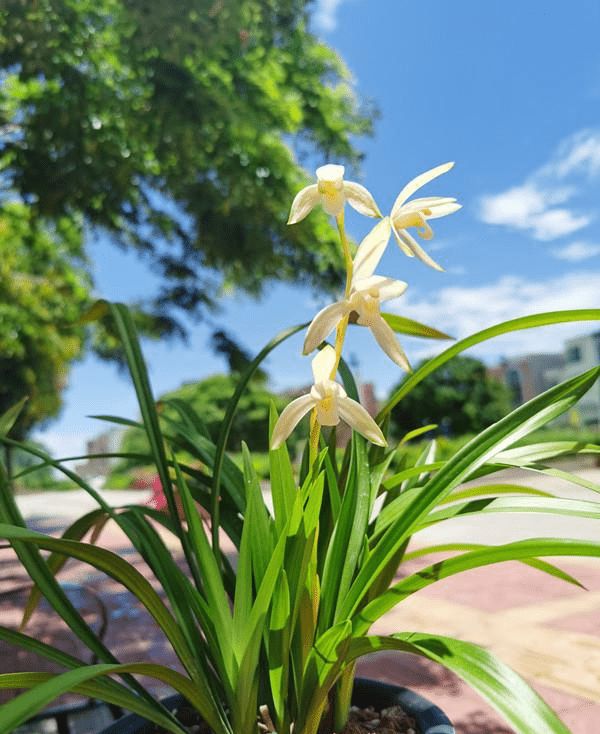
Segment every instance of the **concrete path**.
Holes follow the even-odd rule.
[[[73,520],[88,512],[97,508],[98,504],[92,496],[83,490],[74,490],[70,491],[49,491],[21,494],[17,496],[17,503],[22,514],[26,520],[44,520],[55,519],[59,522]],[[128,504],[143,504],[148,501],[152,494],[151,490],[98,490],[98,493],[106,503],[113,507]]]

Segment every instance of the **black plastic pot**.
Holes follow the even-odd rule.
[[[386,684],[374,680],[357,678],[355,682],[353,697],[353,704],[362,707],[371,706],[377,710],[395,705],[399,705],[416,720],[419,728],[419,734],[455,734],[455,729],[443,711],[426,699],[410,690],[402,687]],[[104,730],[99,734],[151,734],[154,726],[138,715],[130,714],[119,720]],[[181,696],[176,695],[166,699],[162,702],[170,709],[174,709],[184,701]]]

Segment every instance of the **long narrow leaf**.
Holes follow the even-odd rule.
[[[595,368],[556,386],[521,406],[507,416],[483,431],[453,456],[423,488],[419,489],[410,503],[406,505],[401,516],[388,528],[362,568],[347,596],[341,612],[342,616],[351,616],[373,583],[397,551],[412,533],[416,525],[435,505],[475,471],[498,453],[571,408],[594,383],[600,373],[600,368]]]
[[[102,509],[97,509],[85,514],[65,529],[61,537],[64,539],[81,540],[92,527],[97,527],[98,523],[106,520],[108,516]],[[21,629],[25,628],[41,599],[42,595],[40,588],[34,584],[25,605],[21,625]],[[55,576],[63,567],[67,561],[67,557],[59,553],[52,553],[46,560],[47,567],[51,574]]]
[[[27,400],[27,396],[23,398],[6,410],[0,417],[0,436],[5,436],[9,433],[19,416]]]
[[[94,697],[119,706],[124,709],[133,712],[167,726],[172,725],[173,721],[166,713],[165,709],[158,702],[154,704],[135,694],[129,689],[111,678],[100,680],[95,683]],[[68,669],[86,668],[89,664],[62,651],[28,636],[0,626],[0,640],[16,646],[36,655],[56,663]],[[10,679],[2,679],[0,683],[0,687],[4,685],[9,686]],[[50,678],[52,674],[42,674]],[[2,711],[0,706],[0,718]]]
[[[434,328],[421,323],[396,314],[382,313],[381,315],[391,328],[398,333],[430,339],[443,340],[453,339],[454,338]]]
[[[187,670],[193,674],[197,667],[193,656],[182,633],[174,619],[148,581],[130,564],[119,556],[102,548],[76,541],[52,538],[20,527],[0,523],[0,537],[10,540],[34,545],[45,550],[56,551],[88,563],[120,582],[139,599],[164,632]]]
[[[36,686],[0,707],[0,734],[11,734],[17,726],[41,710],[49,703],[63,693],[70,691],[81,693],[82,695],[107,698],[106,690],[89,684],[96,677],[126,673],[150,676],[167,684],[183,695],[200,713],[217,734],[231,734],[230,727],[221,712],[213,710],[211,703],[205,697],[203,690],[191,682],[188,678],[165,666],[147,663],[131,663],[118,665],[100,664],[76,669],[57,675],[41,673],[20,673],[0,675],[0,686],[17,688],[32,685]],[[186,730],[172,721],[166,721],[169,731],[179,734],[185,734]],[[162,722],[167,717],[161,716]]]
[[[488,651],[474,644],[443,636],[420,633],[400,633],[387,637],[365,637],[354,640],[349,653],[350,657],[356,658],[381,650],[395,650],[412,653],[439,663],[462,678],[497,710],[515,730],[517,734],[570,734],[569,730],[531,687],[514,671],[499,660]]]
[[[578,321],[600,321],[600,309],[581,309],[549,312],[513,319],[483,330],[457,342],[440,354],[430,360],[410,375],[406,379],[398,389],[388,400],[378,415],[378,421],[382,420],[402,398],[426,377],[456,355],[475,345],[487,340],[506,333],[553,324]]]
[[[354,619],[354,634],[361,634],[367,631],[374,622],[404,599],[422,589],[444,578],[475,568],[512,560],[532,559],[545,556],[581,556],[598,557],[600,553],[600,542],[582,541],[567,539],[555,539],[536,538],[495,546],[487,546],[450,558],[437,562],[406,577],[366,605]]]
[[[418,530],[452,518],[465,515],[506,512],[515,513],[541,513],[558,514],[562,516],[575,516],[600,519],[600,503],[588,501],[554,497],[484,497],[454,504],[448,507],[429,513],[417,527]]]
[[[404,561],[414,560],[414,559],[436,553],[445,553],[451,551],[467,551],[481,549],[489,546],[484,544],[472,543],[446,543],[430,546],[423,546],[405,554]],[[524,559],[518,559],[520,563],[529,566],[563,581],[582,589],[586,589],[583,583],[563,570],[548,562],[537,558],[533,559],[528,558]]]
[[[161,432],[154,399],[146,367],[140,347],[136,329],[130,313],[125,305],[118,303],[110,303],[109,307],[118,330],[129,370],[135,389],[145,430],[156,467],[171,516],[179,528],[179,536],[186,556],[188,552],[183,530],[180,526],[176,500],[172,487],[164,444],[164,440]]]
[[[290,328],[280,333],[264,347],[250,364],[241,376],[233,396],[228,403],[225,415],[222,422],[216,447],[213,475],[213,480],[211,502],[211,509],[213,552],[218,554],[219,541],[218,532],[220,524],[220,517],[219,502],[221,475],[226,446],[239,402],[246,386],[260,365],[273,349],[290,337],[305,328],[309,324],[303,324]]]

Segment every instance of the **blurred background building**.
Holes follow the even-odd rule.
[[[489,369],[488,374],[502,382],[510,389],[516,407],[560,382],[597,366],[600,359],[600,331],[571,338],[564,343],[562,351],[556,353],[530,354],[503,360],[499,365]],[[583,426],[600,429],[600,385],[597,381],[580,401],[577,407],[578,423]]]

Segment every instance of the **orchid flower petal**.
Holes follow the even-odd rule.
[[[382,446],[388,446],[385,438],[380,428],[362,405],[347,397],[338,400],[338,409],[340,417],[351,427],[373,443]]]
[[[385,217],[375,225],[362,241],[359,246],[354,259],[353,268],[353,279],[358,279],[367,277],[373,274],[388,244],[391,230],[391,223],[389,217]]]
[[[288,221],[288,225],[297,223],[306,217],[319,202],[320,198],[317,183],[304,188],[296,194],[292,204]]]
[[[316,169],[316,176],[319,181],[336,183],[343,181],[345,171],[345,167],[343,165],[335,164],[325,164]]]
[[[403,251],[406,252],[406,248],[409,248],[412,252],[412,256],[417,256],[422,262],[439,271],[443,271],[445,269],[440,265],[427,254],[413,237],[405,230],[395,230],[395,232],[398,243]]]
[[[312,370],[315,384],[329,381],[336,363],[336,354],[334,349],[329,344],[320,350],[312,361]]]
[[[308,328],[305,339],[303,349],[303,354],[309,354],[317,348],[338,324],[349,309],[347,301],[341,301],[330,305],[322,309],[314,318]]]
[[[429,197],[423,197],[412,199],[404,204],[402,208],[406,210],[421,210],[425,208],[433,208],[442,205],[456,202],[456,197],[449,197],[431,196]]]
[[[324,210],[330,215],[336,217],[342,213],[344,208],[345,199],[343,191],[338,191],[326,194],[320,193],[321,202]]]
[[[426,184],[448,171],[454,166],[454,162],[449,162],[438,166],[423,173],[411,180],[400,192],[392,208],[391,217],[393,218],[395,214],[411,195]]]
[[[400,233],[405,231],[399,229],[392,224],[392,229],[393,233],[398,245],[404,254],[409,257],[414,257],[415,255],[411,248],[409,246],[402,238]]]
[[[312,395],[308,394],[300,397],[294,400],[284,408],[274,428],[271,439],[271,451],[279,448],[288,437],[303,417],[316,405],[316,401]]]
[[[371,193],[363,186],[355,182],[344,181],[344,194],[350,205],[361,214],[371,217],[382,217],[381,213]]]
[[[417,216],[419,217],[420,223],[417,227],[417,231],[420,237],[426,240],[432,239],[434,235],[433,231],[430,225],[427,223],[426,218],[422,212],[419,212]]]
[[[461,209],[462,205],[455,202],[449,202],[445,204],[434,205],[430,207],[431,213],[426,215],[426,219],[434,219],[449,215]]]
[[[381,316],[370,323],[369,327],[378,343],[385,353],[397,364],[405,370],[411,372],[410,364],[404,351],[400,345],[396,337],[394,332]]]
[[[382,276],[375,275],[355,282],[354,287],[355,291],[369,291],[373,289],[377,289],[377,296],[380,301],[390,300],[401,296],[406,290],[408,286],[406,282]]]

